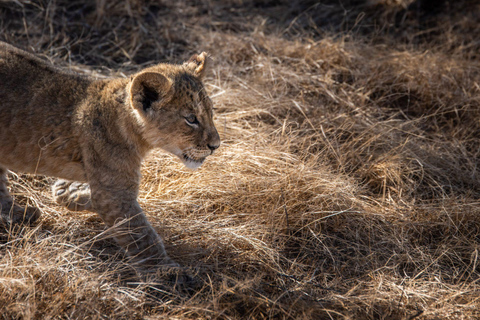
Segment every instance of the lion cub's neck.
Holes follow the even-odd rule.
[[[128,78],[113,78],[115,79],[97,80],[92,80],[87,92],[87,101],[85,109],[81,113],[81,117],[90,117],[97,120],[102,127],[101,130],[105,131],[105,135],[109,138],[111,142],[121,145],[137,153],[141,160],[152,148],[142,137],[142,126],[137,122],[132,108],[128,102],[128,96],[127,92]],[[104,123],[108,123],[108,126],[103,126]]]

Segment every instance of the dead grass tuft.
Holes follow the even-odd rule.
[[[192,269],[201,283],[197,291],[184,293],[163,278],[153,283],[140,283],[113,242],[106,235],[103,225],[94,213],[71,214],[55,205],[49,197],[50,178],[11,174],[12,189],[18,201],[37,204],[44,212],[42,223],[34,228],[0,232],[0,305],[3,319],[71,318],[224,319],[252,318],[347,319],[400,319],[479,318],[478,258],[479,222],[480,83],[478,5],[475,1],[436,2],[425,0],[391,1],[246,1],[168,2],[148,1],[1,1],[0,6],[0,38],[33,51],[78,72],[120,76],[160,61],[180,62],[195,52],[208,51],[215,60],[206,84],[217,108],[216,120],[223,146],[199,171],[189,172],[170,156],[156,150],[144,163],[140,201],[175,259]]]

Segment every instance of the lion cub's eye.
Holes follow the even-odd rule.
[[[198,120],[195,115],[190,115],[186,117],[185,118],[185,119],[188,125],[197,125],[199,124]]]

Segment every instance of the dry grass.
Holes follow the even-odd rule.
[[[480,197],[480,122],[479,5],[474,1],[383,0],[379,1],[266,1],[254,0],[157,2],[144,0],[112,1],[0,1],[0,37],[80,72],[120,76],[160,61],[182,61],[195,52],[208,51],[216,59],[206,84],[217,108],[216,121],[223,143],[218,153],[196,172],[187,171],[173,158],[157,150],[145,161],[140,201],[155,226],[163,235],[174,259],[194,270],[201,286],[187,293],[158,278],[157,285],[137,283],[114,242],[105,236],[103,225],[94,213],[70,213],[55,205],[48,195],[52,179],[12,174],[12,188],[19,201],[34,201],[45,213],[38,227],[0,232],[0,308],[3,319],[42,319],[46,318],[249,319],[282,318],[311,319],[476,319],[480,317],[479,287]]]

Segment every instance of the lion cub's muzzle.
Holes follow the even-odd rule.
[[[217,147],[212,150],[213,149],[209,147],[209,149],[205,149],[201,150],[194,148],[190,148],[184,151],[182,155],[181,159],[185,166],[186,166],[191,169],[196,169],[200,167],[203,163],[205,161],[206,157],[212,154],[214,150],[218,148],[219,147]]]
[[[213,134],[209,137],[209,141],[206,145],[206,147],[191,147],[183,150],[182,157],[180,157],[185,166],[191,169],[196,169],[200,167],[203,163],[207,156],[212,155],[216,149],[218,149],[220,145],[220,139],[216,129]]]

